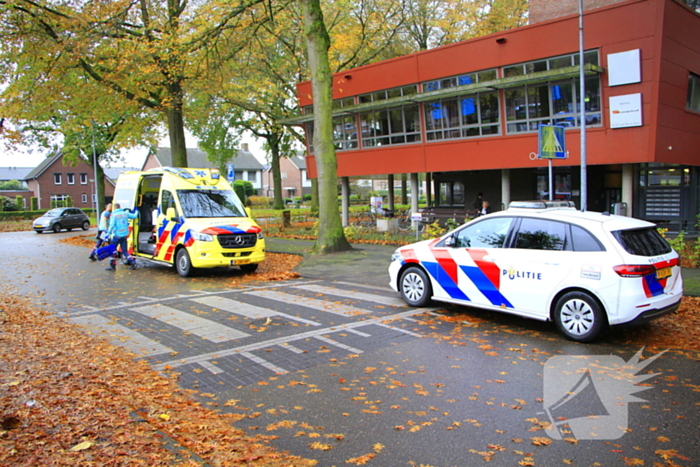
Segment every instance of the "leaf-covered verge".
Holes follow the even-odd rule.
[[[263,437],[249,436],[232,426],[237,417],[214,412],[200,405],[173,381],[109,343],[83,333],[76,326],[35,307],[27,300],[5,295],[0,300],[0,433],[0,465],[79,466],[195,466],[292,466],[313,465],[314,462],[280,453],[271,447]]]

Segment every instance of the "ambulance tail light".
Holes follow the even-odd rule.
[[[651,265],[619,265],[613,267],[614,271],[621,277],[642,277],[650,274],[654,274],[656,270],[655,266]]]

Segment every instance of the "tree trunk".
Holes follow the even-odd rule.
[[[171,101],[166,107],[168,130],[171,148],[172,162],[175,167],[188,167],[184,126],[184,122],[182,100],[183,92],[180,83],[172,83],[169,87]]]
[[[270,160],[273,178],[273,192],[274,198],[273,209],[284,209],[284,200],[282,194],[282,188],[280,164],[280,149],[279,138],[273,133],[266,137],[270,151],[271,158]]]
[[[308,56],[311,75],[314,111],[314,134],[313,139],[315,151],[319,186],[319,227],[315,249],[318,254],[325,254],[352,249],[344,234],[337,199],[337,164],[332,131],[332,77],[328,57],[330,42],[319,0],[301,0],[304,14],[305,35],[307,40]]]

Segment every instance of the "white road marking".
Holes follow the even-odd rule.
[[[248,337],[249,334],[229,327],[214,321],[199,317],[179,310],[171,307],[158,304],[160,305],[150,305],[133,308],[131,310],[146,316],[168,324],[189,333],[214,342],[223,342]]]
[[[362,300],[390,306],[405,307],[406,303],[402,300],[396,297],[384,297],[384,296],[367,293],[353,291],[318,285],[304,285],[295,287],[297,288],[318,293],[349,298],[358,300]]]
[[[247,303],[238,301],[223,297],[211,296],[192,299],[192,301],[214,308],[229,312],[238,315],[254,319],[278,316],[288,319],[315,326],[320,326],[320,323],[273,310],[248,304]]]
[[[85,315],[79,317],[71,318],[71,321],[85,327],[91,332],[97,334],[107,334],[114,345],[122,347],[141,356],[146,357],[171,353],[172,349],[144,336],[140,333],[125,326],[117,324],[111,319],[98,315]]]

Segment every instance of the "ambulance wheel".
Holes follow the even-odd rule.
[[[196,268],[192,266],[192,263],[188,253],[184,247],[178,250],[176,255],[175,266],[177,271],[181,276],[186,277],[190,277],[195,275]]]
[[[52,229],[54,233],[59,233],[61,230],[61,225],[57,223],[55,225],[54,223],[53,229]]]
[[[430,281],[427,275],[421,268],[415,267],[410,267],[402,273],[399,284],[400,293],[403,299],[409,306],[420,307],[426,306],[431,301],[432,293],[432,289]]]
[[[240,265],[240,269],[245,273],[252,273],[256,271],[258,267],[258,263],[253,263],[251,264],[246,264]]]
[[[605,327],[606,321],[602,307],[596,299],[587,293],[578,291],[566,293],[557,300],[553,313],[553,320],[558,330],[568,339],[579,342],[591,342],[601,334]]]

